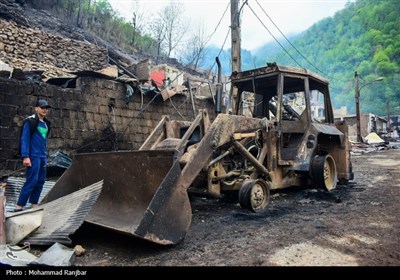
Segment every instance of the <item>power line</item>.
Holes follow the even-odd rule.
[[[223,20],[230,5],[230,1],[229,1],[219,21],[214,29],[214,30],[209,36],[206,41],[205,40],[204,46],[206,46],[218,29],[222,21]],[[202,51],[199,51],[196,56],[193,58],[191,63],[197,59],[201,55]],[[215,61],[211,68],[209,72],[208,71],[208,76],[209,76],[211,72],[213,67],[215,66]],[[221,52],[226,41],[226,37],[225,40],[221,49],[219,52],[218,57]]]
[[[230,33],[230,27],[229,27],[223,43],[221,47],[217,56],[215,57],[219,57],[226,43],[228,37]],[[209,71],[207,76],[209,77],[210,73],[212,72],[212,70],[216,63],[216,62],[215,60]]]
[[[213,32],[208,38],[206,41],[205,45],[207,45],[210,40],[214,34],[215,34],[223,19],[224,18],[229,6],[230,6],[230,2],[229,0],[227,7],[226,5],[225,11],[224,11],[222,16],[216,26]]]
[[[317,67],[304,56],[291,42],[284,34],[280,29],[275,23],[272,19],[266,12],[263,7],[259,4],[258,0],[256,0],[256,2],[261,9],[264,13],[277,29],[280,33],[286,40],[297,52],[302,57],[312,66],[318,71],[324,75],[327,76],[324,72]]]
[[[247,4],[249,8],[257,19],[258,19],[263,26],[269,33],[273,38],[280,46],[286,53],[299,67],[304,68],[285,48],[272,33],[265,25],[254,11],[250,6],[248,3]]]

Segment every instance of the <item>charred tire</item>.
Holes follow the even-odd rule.
[[[331,155],[328,154],[323,156],[318,155],[314,158],[312,166],[312,175],[314,183],[317,187],[324,188],[329,191],[333,190],[337,184],[337,173],[335,161]]]
[[[259,212],[265,209],[269,203],[270,197],[270,193],[268,185],[264,180],[260,179],[254,180],[248,179],[243,182],[240,188],[239,193],[239,202],[240,206],[244,209],[248,209],[254,212]]]

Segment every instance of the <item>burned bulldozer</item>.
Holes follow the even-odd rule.
[[[161,244],[175,244],[183,240],[190,226],[192,213],[188,190],[217,198],[229,192],[236,192],[241,207],[255,212],[264,210],[269,203],[270,191],[295,186],[321,187],[331,192],[338,183],[345,184],[353,178],[348,137],[348,126],[342,121],[334,122],[333,110],[330,98],[329,81],[307,70],[270,64],[266,67],[240,72],[234,72],[231,77],[232,92],[236,92],[234,105],[228,113],[219,113],[211,123],[207,111],[201,110],[193,122],[171,120],[165,115],[138,151],[126,151],[80,154],[75,156],[72,164],[57,182],[45,199],[50,201],[82,188],[100,180],[104,180],[102,192],[85,221]],[[220,90],[217,94],[217,113],[220,108]]]

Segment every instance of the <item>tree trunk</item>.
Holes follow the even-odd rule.
[[[81,18],[82,16],[82,0],[79,0],[78,12],[77,17],[76,26],[80,28],[82,28],[81,24],[82,20]]]

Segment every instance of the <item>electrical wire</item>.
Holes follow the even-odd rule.
[[[230,2],[229,0],[227,7],[226,5],[225,11],[224,11],[222,16],[216,26],[214,30],[211,35],[210,35],[206,41],[205,45],[207,45],[210,40],[214,34],[215,34],[221,23],[223,19],[224,18],[229,6],[230,6]]]
[[[215,57],[219,57],[226,43],[226,42],[231,30],[230,29],[229,27],[228,30],[228,31],[226,35],[223,43],[221,47],[217,56]],[[209,77],[211,72],[212,72],[212,70],[216,64],[216,62],[215,60],[209,71],[207,76]]]
[[[277,29],[280,33],[286,40],[296,51],[299,55],[305,59],[308,63],[318,71],[324,75],[327,76],[327,74],[326,74],[316,66],[296,48],[292,43],[284,34],[280,29],[275,23],[272,19],[266,12],[263,7],[259,4],[258,0],[255,0],[258,5],[264,13],[272,23]]]
[[[299,67],[304,68],[287,50],[285,48],[272,33],[265,25],[254,11],[250,6],[248,3],[247,4],[249,8],[257,19],[258,19],[263,26],[269,33],[273,38],[280,46],[286,53]]]

